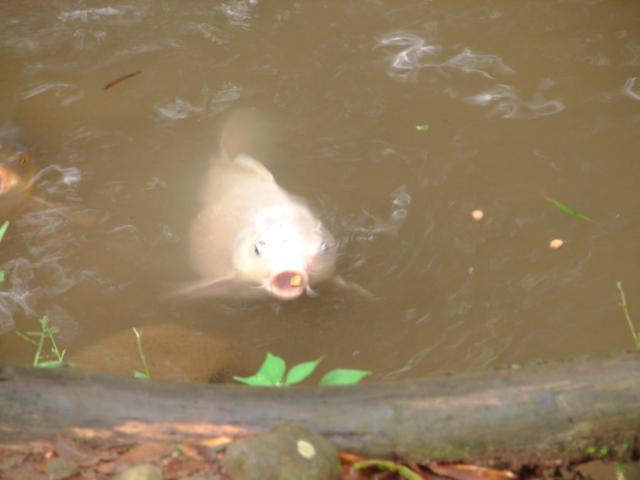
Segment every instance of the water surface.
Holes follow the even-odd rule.
[[[7,214],[12,224],[1,246],[0,259],[7,276],[0,292],[0,361],[28,362],[34,350],[11,332],[33,330],[45,313],[60,329],[60,342],[88,368],[108,370],[132,325],[152,337],[147,357],[165,362],[180,358],[187,380],[208,361],[212,372],[248,373],[271,351],[294,363],[325,355],[324,366],[372,369],[376,378],[414,377],[436,372],[619,350],[633,345],[619,305],[615,281],[623,280],[632,310],[640,308],[638,163],[640,114],[640,6],[637,1],[430,1],[294,2],[240,1],[31,1],[0,4],[0,124],[6,141],[26,146],[40,172],[34,193],[55,205],[46,207],[28,202]],[[341,243],[340,273],[375,293],[374,300],[327,288],[318,297],[289,303],[238,304],[221,301],[177,303],[158,300],[172,285],[195,278],[188,261],[186,234],[197,207],[197,188],[216,149],[220,123],[231,108],[253,106],[272,116],[278,126],[269,165],[283,187],[307,198]],[[544,197],[553,197],[595,219],[589,223],[564,214]],[[57,206],[94,218],[93,223],[76,222],[57,212]],[[473,222],[469,213],[478,208],[486,212],[483,222]],[[226,353],[208,356],[207,338]],[[109,82],[139,70],[139,74],[103,90]],[[555,237],[565,241],[557,252],[547,245]],[[106,346],[112,357],[87,353]]]

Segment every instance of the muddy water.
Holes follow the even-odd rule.
[[[185,370],[201,371],[207,346],[196,355],[186,345],[202,345],[202,336],[223,348],[237,372],[251,371],[269,350],[295,362],[326,355],[325,366],[373,369],[379,379],[624,349],[633,345],[619,305],[615,281],[623,280],[632,311],[640,309],[638,160],[640,113],[640,3],[633,1],[500,1],[364,2],[142,1],[1,2],[0,7],[0,119],[4,140],[24,145],[41,172],[32,192],[52,204],[47,206],[29,200],[7,214],[12,223],[0,253],[7,276],[0,293],[1,361],[28,361],[33,349],[11,332],[33,329],[44,313],[60,328],[59,340],[91,368],[106,370],[112,358],[88,352],[111,344],[121,352],[124,331],[134,325],[148,332],[179,332],[157,336],[146,356],[179,359]],[[214,152],[222,117],[237,106],[254,106],[271,115],[278,127],[267,162],[282,186],[307,198],[341,243],[340,273],[375,293],[374,300],[334,289],[289,304],[204,301],[182,303],[161,301],[163,293],[195,276],[189,268],[186,233],[197,206],[196,189]],[[553,197],[596,220],[590,223],[565,214],[544,198]],[[486,213],[483,222],[473,222],[469,213],[478,207]],[[559,251],[547,246],[554,237],[565,240]],[[138,74],[104,89],[112,81],[134,72]],[[93,218],[93,222],[74,221],[74,214]]]

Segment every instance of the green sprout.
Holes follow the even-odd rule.
[[[136,370],[133,374],[135,378],[143,378],[147,379],[151,378],[151,377],[147,362],[143,351],[141,339],[141,333],[135,328],[132,329],[136,337],[137,349],[144,368],[144,372]]]
[[[636,329],[630,315],[628,306],[626,302],[626,298],[622,283],[621,281],[617,281],[616,285],[620,293],[621,301],[619,304],[623,311],[636,347],[636,349],[640,350],[640,335]]]
[[[282,358],[267,352],[265,359],[254,376],[246,377],[233,376],[236,381],[249,385],[259,387],[284,387],[293,385],[301,382],[311,375],[323,358],[315,360],[300,363],[294,366],[286,372],[286,362]],[[363,378],[372,373],[368,371],[345,369],[336,369],[325,374],[320,381],[320,385],[326,386],[333,385],[349,385],[357,383]]]
[[[55,335],[59,332],[58,328],[50,324],[46,315],[40,319],[41,330],[23,333],[16,331],[16,334],[28,342],[36,345],[36,350],[33,361],[33,366],[43,368],[52,368],[59,367],[64,365],[64,357],[66,350],[60,351],[55,340]],[[50,344],[50,353],[42,353],[47,339]]]

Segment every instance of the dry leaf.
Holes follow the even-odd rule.
[[[479,467],[474,465],[460,464],[440,465],[435,463],[426,464],[430,470],[439,475],[447,476],[455,480],[511,480],[517,478],[513,472],[506,470],[497,470],[483,467]]]

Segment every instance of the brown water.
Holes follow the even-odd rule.
[[[34,329],[44,313],[60,328],[60,340],[72,355],[89,359],[92,346],[120,348],[132,325],[163,341],[149,342],[148,357],[185,364],[185,379],[209,360],[212,373],[233,363],[232,374],[252,371],[268,350],[295,362],[326,355],[323,367],[369,368],[381,379],[618,350],[633,346],[614,283],[624,281],[632,314],[640,311],[640,199],[638,195],[640,136],[640,3],[636,1],[424,1],[298,2],[230,0],[226,2],[141,0],[137,1],[0,1],[0,120],[5,136],[26,146],[41,172],[33,194],[96,220],[91,225],[29,201],[9,215],[12,223],[0,249],[1,264],[8,276],[0,292],[0,361],[29,361],[34,350],[11,331]],[[186,234],[197,205],[196,189],[215,150],[222,117],[236,106],[255,106],[274,118],[279,128],[271,168],[282,186],[307,198],[341,243],[340,273],[375,293],[375,300],[331,289],[293,303],[239,304],[216,300],[191,303],[162,302],[158,298],[175,284],[195,278],[189,267]],[[544,199],[551,196],[595,219],[593,224],[567,215]],[[201,339],[223,340],[229,357],[220,366]],[[94,354],[87,367],[107,370],[114,358]],[[483,222],[473,222],[469,213],[479,207],[486,213]],[[109,81],[137,71],[141,73],[104,90]],[[564,246],[556,252],[547,245],[552,238],[563,238]],[[130,369],[139,368],[133,355]]]

